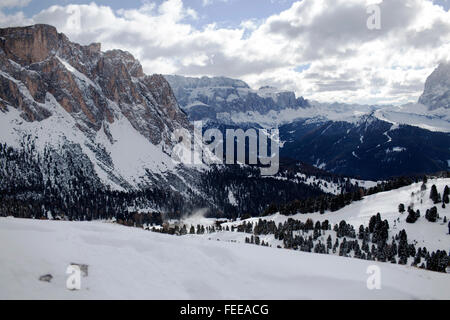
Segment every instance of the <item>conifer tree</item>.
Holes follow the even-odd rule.
[[[415,211],[410,208],[408,210],[408,215],[406,219],[406,222],[409,223],[415,223],[420,215],[420,211],[418,215],[417,213],[419,212],[413,212]]]
[[[431,188],[430,195],[430,199],[435,203],[433,204],[437,204],[439,201],[439,195],[437,191],[436,185],[433,185]]]
[[[449,200],[450,196],[450,190],[448,186],[446,185],[444,189],[443,195],[442,199],[444,204],[449,204],[450,198]]]
[[[436,222],[436,221],[438,217],[437,207],[434,207],[426,211],[426,213],[425,217],[428,221],[432,222]]]

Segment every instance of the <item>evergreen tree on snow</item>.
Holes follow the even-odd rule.
[[[433,185],[431,188],[430,194],[430,198],[434,203],[435,204],[439,203],[439,195],[437,191],[436,185]]]

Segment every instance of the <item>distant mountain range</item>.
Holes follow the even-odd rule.
[[[206,77],[200,78],[192,78],[177,76],[166,75],[165,78],[170,84],[178,101],[191,120],[202,120],[207,119],[218,120],[225,119],[231,114],[244,112],[254,112],[262,114],[266,114],[272,111],[280,111],[286,109],[294,109],[310,107],[309,103],[301,97],[297,98],[294,92],[284,91],[280,91],[275,88],[267,86],[263,87],[258,90],[252,90],[244,81],[221,77],[210,78]]]
[[[399,106],[388,106],[333,103],[320,103],[296,96],[294,92],[281,91],[271,87],[265,87],[253,91],[244,81],[225,78],[187,78],[179,76],[165,76],[173,88],[176,98],[191,120],[202,120],[208,123],[207,127],[232,128],[258,128],[262,127],[279,128],[283,144],[281,156],[305,162],[334,173],[361,177],[365,179],[384,179],[392,176],[420,174],[448,170],[450,166],[450,85],[449,64],[442,63],[427,79],[424,92],[418,103]]]

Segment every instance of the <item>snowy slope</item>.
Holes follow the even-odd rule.
[[[349,123],[356,124],[366,116],[372,115],[380,120],[395,124],[408,125],[436,132],[450,132],[450,114],[446,108],[440,108],[430,111],[425,105],[419,104],[408,104],[400,106],[375,106],[337,103],[329,104],[325,103],[311,102],[311,108],[290,109],[290,108],[277,111],[272,110],[265,114],[260,114],[258,111],[230,113],[226,118],[230,121],[236,124],[243,123],[256,123],[264,127],[274,127],[295,121],[299,119],[309,119],[309,122],[342,121]]]
[[[427,106],[420,104],[407,104],[402,106],[390,106],[379,109],[373,114],[379,119],[396,125],[401,124],[413,126],[431,131],[440,132],[450,132],[450,112],[444,108],[438,108],[430,111]]]
[[[402,266],[358,260],[247,245],[163,235],[101,222],[67,222],[24,220],[9,218],[0,218],[0,243],[2,255],[0,262],[0,299],[95,299],[283,299],[450,299],[450,277],[445,274],[430,272]],[[89,264],[89,276],[82,278],[81,291],[70,291],[66,289],[66,268],[71,263]],[[381,268],[381,290],[368,290],[366,284],[368,276],[367,267],[374,264]],[[51,283],[41,282],[37,278],[50,272],[54,277]]]
[[[375,106],[342,104],[338,103],[329,104],[325,103],[312,102],[310,103],[312,107],[295,109],[289,108],[281,110],[272,110],[267,113],[263,114],[256,111],[231,113],[230,116],[232,122],[237,124],[242,123],[257,123],[264,127],[275,127],[278,125],[289,123],[299,119],[308,119],[312,122],[323,122],[328,120],[335,121],[343,121],[351,123],[355,123],[359,121],[363,115],[370,114],[379,107]]]
[[[357,231],[360,225],[368,226],[369,221],[372,216],[380,213],[383,220],[388,220],[390,227],[390,236],[394,236],[404,229],[407,233],[408,239],[417,241],[417,247],[425,247],[431,251],[440,250],[450,251],[450,238],[448,231],[447,223],[443,223],[443,216],[450,218],[450,205],[443,209],[440,205],[436,205],[438,209],[438,213],[441,219],[433,224],[425,219],[425,211],[435,206],[429,197],[431,187],[434,183],[441,194],[446,184],[450,186],[450,179],[429,179],[427,185],[427,190],[421,192],[421,183],[412,184],[412,185],[395,190],[379,193],[366,197],[361,201],[355,202],[335,212],[327,212],[324,214],[317,213],[311,214],[299,214],[291,216],[285,216],[278,214],[262,218],[268,220],[274,220],[276,224],[285,222],[290,218],[304,222],[308,219],[315,221],[322,221],[327,220],[334,225],[343,220],[353,225]],[[420,210],[421,216],[416,223],[412,224],[406,223],[407,212],[400,214],[398,211],[398,204],[404,203],[406,209],[409,205],[413,205],[414,210]],[[245,234],[233,238],[243,243],[245,240]],[[276,242],[272,242],[274,235],[270,235],[267,239],[261,238],[267,242],[277,244]],[[245,221],[256,223],[259,218],[253,218]],[[224,225],[238,225],[242,222],[231,222]],[[233,237],[227,234],[227,240]],[[221,236],[214,235],[212,237],[216,238]]]
[[[345,185],[341,183],[336,183],[332,181],[328,181],[324,179],[319,178],[313,175],[308,175],[301,173],[296,173],[294,178],[290,179],[287,177],[280,175],[272,177],[265,177],[275,179],[286,181],[291,181],[297,183],[301,183],[312,186],[316,186],[326,193],[337,195],[341,194],[343,190]],[[360,187],[367,189],[377,186],[377,182],[368,180],[349,179],[349,183],[353,185],[357,185]]]
[[[109,185],[114,189],[122,189],[108,174],[112,174],[121,178],[136,187],[148,170],[154,173],[162,173],[174,170],[176,163],[168,155],[164,153],[161,146],[155,146],[137,131],[124,116],[117,113],[115,122],[111,124],[104,122],[112,139],[107,138],[104,128],[96,134],[94,150],[88,147],[94,144],[90,137],[78,128],[76,120],[62,108],[50,93],[46,93],[46,103],[41,105],[52,112],[52,116],[39,122],[28,122],[23,120],[20,113],[17,109],[11,108],[0,115],[0,143],[5,143],[9,146],[19,148],[23,137],[30,136],[35,140],[37,149],[41,154],[47,146],[59,148],[68,143],[78,144],[94,166],[96,173],[105,185]],[[113,161],[107,165],[100,156],[103,150]]]

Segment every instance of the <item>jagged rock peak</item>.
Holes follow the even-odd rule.
[[[60,55],[74,53],[73,50],[80,51],[89,56],[101,55],[101,43],[94,43],[84,46],[71,42],[67,36],[62,33],[58,33],[54,26],[43,24],[31,25],[33,26],[6,28],[0,30],[0,36],[4,39],[0,44],[1,48],[6,54],[8,58],[22,65],[28,65],[44,61],[52,56],[56,54]],[[105,52],[105,57],[120,60],[125,63],[129,71],[139,77],[144,75],[141,64],[128,52],[116,49]]]
[[[104,123],[113,123],[117,117],[126,117],[133,127],[154,144],[162,143],[173,146],[172,131],[177,128],[189,128],[189,121],[178,105],[169,83],[160,75],[146,76],[141,65],[130,53],[120,50],[101,51],[101,44],[95,43],[85,46],[72,42],[63,33],[58,33],[56,27],[41,24],[32,26],[0,29],[0,110],[10,106],[22,111],[22,117],[28,121],[40,121],[52,116],[52,111],[45,105],[49,95],[53,96],[58,104],[76,119],[79,128],[93,136],[102,128]]]
[[[61,42],[67,39],[57,32],[56,28],[52,26],[39,24],[33,26],[8,28],[0,29],[0,36],[3,40],[0,44],[2,50],[6,53],[7,57],[20,64],[30,64],[43,61],[58,49],[60,40]]]
[[[425,85],[424,91],[422,95],[418,102],[427,106],[432,110],[440,108],[450,108],[450,61],[446,62],[441,62],[439,65],[427,79]]]

